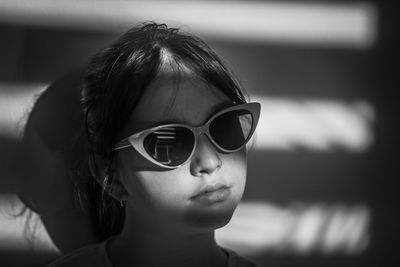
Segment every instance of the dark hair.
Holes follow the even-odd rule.
[[[232,99],[233,103],[245,103],[246,99],[230,71],[226,68],[221,59],[212,51],[210,47],[198,38],[182,32],[175,28],[168,28],[165,24],[147,23],[133,28],[123,35],[114,43],[100,51],[89,63],[84,80],[82,95],[82,103],[85,116],[85,121],[92,159],[99,158],[106,164],[104,177],[96,177],[107,183],[103,187],[110,185],[113,181],[113,164],[114,154],[112,150],[113,146],[116,141],[117,133],[121,131],[146,89],[159,73],[161,68],[167,64],[178,72],[184,67],[203,81],[215,87]],[[105,238],[111,235],[119,233],[123,226],[124,212],[118,201],[105,194],[103,189],[101,196],[98,200],[100,204],[99,209],[100,235]],[[110,216],[105,215],[110,211],[116,213]],[[169,55],[167,63],[165,55]]]

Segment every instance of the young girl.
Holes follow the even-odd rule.
[[[80,249],[53,262],[50,266],[243,266],[255,266],[247,260],[217,245],[214,238],[214,230],[228,223],[243,194],[246,177],[246,145],[254,131],[259,117],[260,107],[258,103],[247,103],[241,90],[219,58],[206,44],[194,37],[162,25],[152,23],[131,29],[113,44],[99,52],[89,64],[82,89],[82,100],[85,117],[86,133],[90,148],[88,163],[88,172],[101,186],[101,197],[88,196],[98,207],[99,232],[105,242]],[[90,195],[96,192],[95,186],[90,189]]]

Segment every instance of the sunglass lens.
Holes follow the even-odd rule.
[[[213,139],[218,145],[224,149],[229,150],[234,150],[239,148],[247,142],[250,137],[253,122],[253,118],[251,114],[248,110],[235,110],[220,115],[211,122],[209,129],[211,135]]]
[[[177,166],[185,162],[190,155],[193,149],[194,143],[194,136],[192,132],[188,129],[183,127],[165,127],[157,130],[146,136],[143,143],[144,147],[147,152],[153,159],[162,164],[168,166]]]

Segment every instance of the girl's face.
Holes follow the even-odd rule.
[[[189,161],[179,168],[166,170],[156,166],[145,159],[133,148],[123,149],[117,152],[117,175],[126,191],[127,197],[127,205],[126,212],[128,217],[132,215],[134,221],[139,216],[150,222],[160,223],[168,229],[172,228],[187,232],[201,232],[213,230],[226,224],[230,219],[244,191],[246,176],[246,148],[234,153],[223,153],[217,150],[203,133],[199,138],[193,155]],[[193,77],[185,76],[177,83],[173,78],[166,76],[160,76],[151,84],[135,109],[128,123],[120,135],[121,139],[132,134],[157,125],[167,123],[182,123],[194,126],[202,125],[214,114],[228,104],[232,105],[232,101],[219,90],[204,83]]]

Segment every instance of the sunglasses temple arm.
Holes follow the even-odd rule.
[[[113,149],[114,151],[117,150],[125,148],[130,147],[132,146],[130,142],[129,143],[129,138],[126,138],[120,141],[115,145]]]

